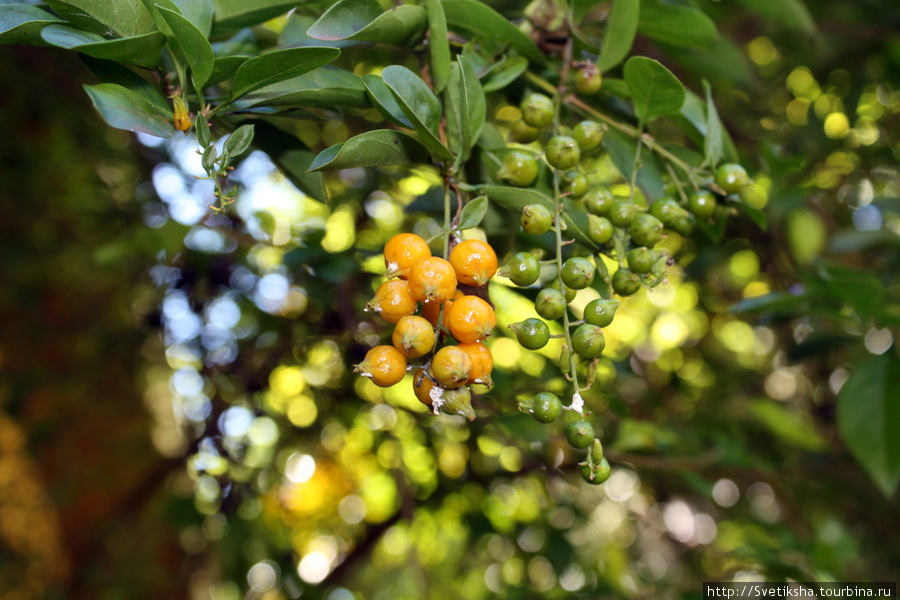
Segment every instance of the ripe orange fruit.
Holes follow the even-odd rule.
[[[436,381],[442,386],[448,388],[454,388],[463,385],[468,379],[473,367],[473,361],[469,354],[457,346],[443,346],[432,358],[431,371]]]
[[[457,286],[457,279],[454,269],[448,261],[438,257],[430,257],[417,261],[409,270],[408,277],[409,289],[414,299],[427,303],[442,303],[452,298]]]
[[[476,296],[468,295],[456,300],[449,310],[445,312],[444,323],[456,340],[462,343],[470,343],[482,340],[489,336],[496,325],[496,316],[492,307],[484,300]]]
[[[377,289],[374,298],[366,305],[366,310],[373,311],[379,314],[387,321],[391,323],[397,323],[402,317],[414,314],[418,305],[416,299],[411,295],[408,282],[400,280],[391,280],[384,283]]]
[[[377,385],[381,387],[389,387],[402,380],[406,372],[407,360],[394,346],[380,345],[369,350],[362,362],[355,366],[354,371],[364,377],[369,377]]]
[[[440,317],[441,304],[434,302],[423,304],[422,316],[430,322],[433,326],[437,326],[439,315]],[[444,314],[446,314],[456,299],[462,298],[465,294],[460,290],[456,290],[452,298],[443,303]]]
[[[418,261],[431,256],[431,251],[426,241],[418,235],[407,233],[402,233],[392,237],[386,244],[384,250],[384,259],[388,278],[396,277],[407,279],[409,269]]]
[[[434,344],[434,328],[425,318],[418,316],[405,316],[398,321],[392,335],[392,341],[395,347],[407,358],[415,358],[423,356],[431,350]]]
[[[413,381],[414,393],[419,401],[431,408],[435,399],[440,399],[443,393],[444,389],[436,385],[429,377],[425,375],[425,370],[421,368],[414,373]]]
[[[473,367],[466,384],[476,383],[487,385],[492,385],[491,375],[493,364],[493,360],[491,352],[486,346],[478,342],[473,343],[460,343],[457,347],[468,353],[473,362]]]
[[[450,253],[449,260],[455,271],[458,281],[468,285],[479,286],[486,285],[489,280],[498,271],[498,260],[496,254],[490,245],[477,239],[469,239],[457,244]]]

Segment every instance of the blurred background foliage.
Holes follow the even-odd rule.
[[[407,384],[383,390],[350,372],[369,346],[388,337],[388,326],[362,311],[384,272],[379,251],[400,230],[432,237],[441,227],[432,214],[439,175],[429,168],[352,170],[326,176],[327,204],[299,192],[260,150],[243,159],[232,175],[242,188],[235,206],[222,216],[205,208],[210,193],[192,137],[163,140],[107,129],[79,88],[92,77],[76,57],[48,49],[0,48],[0,140],[0,598],[394,599],[407,598],[698,598],[703,580],[891,580],[900,566],[896,467],[878,459],[897,449],[866,445],[866,434],[897,423],[898,235],[900,231],[900,34],[900,8],[893,2],[826,0],[807,4],[745,1],[699,4],[722,33],[710,53],[639,35],[634,52],[661,59],[694,91],[711,80],[719,112],[756,184],[744,198],[769,216],[766,232],[746,217],[732,218],[720,244],[702,236],[666,240],[679,262],[668,284],[626,300],[606,334],[610,346],[586,401],[602,428],[613,475],[602,488],[584,485],[560,427],[543,427],[515,410],[517,400],[541,390],[566,391],[555,362],[559,347],[525,352],[506,332],[505,324],[533,315],[530,301],[501,279],[491,284],[500,326],[490,345],[496,358],[495,389],[476,398],[477,421],[428,414]],[[300,122],[291,133],[315,151],[344,140],[366,121],[357,116]],[[519,234],[512,214],[492,207],[483,229],[500,254],[538,242]],[[885,400],[878,409],[841,425],[841,410],[866,393]],[[257,128],[260,147],[283,145],[284,130]],[[518,115],[500,101],[491,119],[502,129]],[[277,18],[247,36],[272,37],[285,25]],[[614,167],[600,160],[597,178],[616,184]],[[388,57],[366,49],[370,67]],[[574,303],[581,307],[597,294],[584,290]],[[663,124],[653,135],[679,141]]]

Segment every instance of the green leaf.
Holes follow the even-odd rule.
[[[280,50],[249,59],[240,66],[234,76],[231,97],[235,99],[257,89],[298,76],[331,62],[341,54],[339,49],[325,47],[305,47]]]
[[[254,126],[251,124],[245,124],[236,129],[227,139],[224,146],[224,152],[233,158],[240,155],[247,150],[252,142],[254,135]]]
[[[182,15],[189,21],[207,38],[210,33],[215,9],[212,0],[171,0],[177,7]]]
[[[462,230],[472,228],[478,226],[483,219],[487,211],[488,205],[488,200],[487,196],[480,196],[465,204],[461,212],[457,229]]]
[[[632,174],[637,145],[635,139],[615,130],[608,130],[603,138],[602,144],[608,153],[614,164],[626,181],[630,181]],[[664,188],[661,171],[650,151],[645,149],[642,153],[642,161],[639,167],[636,181],[638,186],[644,194],[648,201],[654,200],[664,195]]]
[[[788,27],[811,35],[816,32],[815,23],[806,6],[801,0],[780,0],[776,1],[768,0],[736,0],[751,11],[763,16],[779,21]]]
[[[186,18],[178,13],[157,5],[157,10],[171,29],[175,41],[181,51],[183,57],[190,67],[195,87],[201,90],[212,73],[215,59],[212,47],[204,34]]]
[[[640,0],[613,0],[611,12],[606,24],[605,32],[597,65],[600,70],[605,72],[621,63],[629,53],[636,35],[641,7]]]
[[[892,350],[880,356],[875,356],[858,365],[839,392],[837,402],[837,423],[840,434],[849,449],[886,497],[894,495],[900,477],[900,419],[900,363]]]
[[[665,45],[665,53],[679,63],[688,67],[696,76],[709,79],[714,81],[722,79],[733,82],[742,87],[752,87],[756,81],[756,75],[743,49],[726,36],[719,38],[715,45],[710,50],[700,50],[692,48]]]
[[[47,0],[47,4],[60,16],[67,20],[75,27],[101,34],[106,33],[106,28],[122,37],[131,37],[150,32],[156,28],[150,13],[140,0],[119,0],[109,1],[87,0]],[[98,30],[98,24],[105,28]]]
[[[401,46],[414,45],[423,36],[427,19],[426,11],[419,6],[402,4],[384,12],[376,0],[339,0],[326,11],[306,32],[312,38],[329,41],[346,39],[391,44]]]
[[[708,81],[704,80],[703,83],[706,96],[706,133],[704,141],[704,150],[707,160],[711,167],[716,167],[722,159],[724,152],[724,145],[721,122],[715,105],[712,96],[711,86]]]
[[[789,410],[782,404],[769,400],[756,400],[749,404],[750,413],[773,435],[785,443],[803,449],[813,451],[822,451],[825,447],[825,442],[810,421]]]
[[[386,86],[390,89],[406,117],[410,120],[424,145],[434,154],[445,161],[454,158],[450,152],[441,142],[437,136],[442,110],[441,103],[421,78],[405,67],[398,65],[390,65],[382,71],[382,78]]]
[[[51,45],[67,49],[72,49],[93,57],[149,67],[154,67],[159,63],[162,50],[166,42],[166,36],[158,31],[132,37],[108,39],[98,35],[63,25],[55,24],[45,27],[41,32],[42,39]]]
[[[706,14],[699,10],[691,7],[645,1],[641,7],[638,28],[639,32],[657,41],[677,46],[708,50],[718,41],[719,35],[714,23]]]
[[[740,211],[746,215],[763,231],[767,231],[768,227],[768,219],[765,212],[740,201],[729,201],[729,203],[734,206]]]
[[[211,141],[211,137],[208,122],[202,113],[197,115],[194,126],[196,134],[199,144],[203,147],[209,146]]]
[[[112,127],[135,132],[140,132],[159,137],[169,137],[173,135],[175,130],[171,121],[172,117],[171,112],[166,112],[133,91],[118,85],[105,83],[96,85],[84,85],[85,90],[102,118]]]
[[[506,56],[498,66],[490,71],[482,86],[485,93],[496,91],[504,88],[520,77],[528,68],[528,60],[523,56]]]
[[[237,71],[245,62],[251,58],[250,56],[223,56],[221,57],[216,57],[211,74],[206,82],[208,86],[214,85],[233,78]]]
[[[475,0],[444,0],[442,4],[449,28],[478,38],[480,42],[489,41],[502,48],[508,45],[517,50],[532,61],[540,63],[545,62],[544,54],[532,40],[506,18],[487,5]]]
[[[215,145],[210,145],[204,149],[201,158],[201,163],[204,169],[208,174],[212,174],[215,169],[215,164],[217,157],[217,150]]]
[[[412,137],[400,132],[389,130],[375,130],[353,137],[346,142],[329,147],[320,153],[309,167],[309,171],[333,170],[360,167],[370,167],[430,162],[430,156],[425,147]]]
[[[385,118],[400,126],[413,129],[413,125],[404,113],[393,94],[388,87],[379,76],[368,74],[363,76],[363,82],[367,90],[370,101]]]
[[[124,87],[146,99],[168,115],[172,110],[167,100],[160,92],[157,86],[143,78],[132,70],[116,62],[91,57],[86,55],[81,56],[82,61],[101,83],[112,83]]]
[[[435,92],[439,94],[443,91],[450,77],[451,59],[446,19],[440,0],[425,0],[428,21],[430,61]]]
[[[852,305],[859,315],[867,317],[883,304],[886,293],[885,287],[879,279],[870,273],[838,264],[831,264],[822,262],[817,265],[816,272],[830,293],[841,300]]]
[[[677,113],[680,109],[684,101],[685,93],[684,87],[672,73],[657,61],[644,57],[631,57],[624,66],[624,75],[633,99],[636,113],[641,122],[645,123],[657,117]]]
[[[478,138],[484,125],[486,113],[486,102],[484,93],[474,71],[464,57],[457,56],[458,62],[452,66],[450,82],[446,91],[447,110],[446,112],[448,141],[452,150],[458,153],[457,162],[465,161]]]
[[[304,75],[260,89],[244,97],[244,101],[253,107],[266,106],[278,108],[291,107],[309,107],[333,110],[339,106],[354,108],[367,108],[371,106],[362,79],[350,72],[329,66],[325,66]]]
[[[0,6],[0,44],[31,45],[45,45],[40,33],[45,26],[55,23],[62,23],[61,19],[52,14],[37,7],[25,4],[9,4]]]
[[[282,14],[297,6],[297,0],[213,0],[215,11],[214,23],[218,29],[235,29],[257,25]]]
[[[764,313],[782,316],[799,314],[806,311],[810,303],[810,298],[804,294],[796,294],[789,292],[775,292],[743,299],[731,306],[729,310],[735,313]]]

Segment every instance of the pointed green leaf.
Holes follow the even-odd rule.
[[[237,71],[245,62],[251,58],[250,56],[222,56],[216,58],[214,62],[212,72],[207,81],[208,86],[215,85],[233,78]]]
[[[171,106],[155,84],[143,78],[132,70],[116,62],[91,57],[86,55],[81,56],[82,61],[101,83],[112,83],[124,87],[141,96],[156,106],[166,114],[171,112]]]
[[[9,4],[0,6],[0,44],[31,45],[45,45],[40,33],[43,28],[54,23],[61,23],[62,20],[48,12],[37,7],[25,4]]]
[[[73,50],[98,58],[107,59],[147,67],[153,67],[159,64],[162,50],[166,42],[166,36],[158,31],[132,37],[106,39],[101,36],[64,25],[56,24],[45,27],[41,32],[42,38],[50,45]]]
[[[143,133],[159,137],[169,137],[174,134],[175,130],[171,120],[172,116],[133,91],[115,84],[84,85],[84,87],[95,107],[105,121],[114,128]]]
[[[858,365],[839,392],[837,402],[837,424],[841,436],[853,455],[866,471],[886,497],[893,496],[900,478],[900,426],[900,363],[892,350],[880,356],[875,356]]]
[[[254,126],[251,124],[245,124],[236,129],[227,139],[224,146],[224,152],[228,153],[230,157],[237,157],[247,150],[252,142],[254,135]]]
[[[677,46],[709,50],[718,41],[719,35],[714,23],[706,14],[695,8],[684,6],[645,1],[641,7],[638,31],[644,35],[660,42]]]
[[[363,76],[363,82],[366,87],[368,94],[370,100],[382,116],[396,124],[410,129],[414,128],[409,119],[407,118],[393,94],[390,90],[384,83],[381,77],[374,75],[368,74]]]
[[[354,108],[367,108],[371,106],[362,79],[351,72],[329,66],[325,66],[309,73],[263,88],[244,97],[244,101],[254,107],[266,106],[278,108],[293,107],[309,107],[333,110],[339,106]]]
[[[485,93],[496,91],[504,88],[520,77],[528,68],[528,61],[524,56],[518,56],[507,57],[495,68],[490,71],[482,86]]]
[[[459,154],[457,160],[461,162],[467,159],[472,148],[480,136],[486,118],[486,103],[485,96],[474,70],[463,56],[457,56],[458,61],[452,68],[450,81],[446,90],[447,108],[446,112],[448,141],[453,151]]]
[[[721,123],[712,95],[711,87],[708,81],[704,80],[703,83],[706,96],[707,107],[706,108],[706,133],[704,141],[704,149],[707,160],[712,167],[716,167],[722,159],[724,151],[724,143]]]
[[[217,29],[237,29],[257,25],[297,7],[297,0],[212,0],[215,7],[214,24]]]
[[[208,122],[202,113],[197,115],[194,126],[195,126],[195,131],[199,144],[203,147],[209,146],[211,141],[211,136]]]
[[[155,27],[151,14],[140,0],[117,0],[113,1],[83,0],[48,0],[47,4],[60,16],[70,22],[73,26],[100,34],[107,32],[98,28],[98,24],[122,37],[133,37],[153,31]]]
[[[614,164],[626,181],[630,181],[632,174],[636,149],[636,141],[632,138],[615,130],[610,129],[603,137],[602,144],[608,153]],[[637,176],[637,184],[649,202],[664,195],[664,188],[661,172],[654,158],[650,152],[646,151],[642,153],[642,159]]]
[[[412,137],[400,132],[389,130],[375,130],[353,137],[346,142],[329,147],[320,153],[309,167],[309,171],[333,170],[360,167],[370,167],[430,162],[430,156],[425,147]]]
[[[212,0],[171,0],[177,7],[180,13],[188,20],[206,37],[210,35],[214,12],[214,6]]]
[[[606,24],[600,54],[597,65],[600,70],[605,72],[621,63],[630,51],[636,34],[641,8],[640,0],[613,0],[611,12]]]
[[[736,0],[750,10],[762,16],[774,19],[779,21],[788,27],[811,35],[816,32],[815,23],[806,5],[800,0],[780,0],[776,2],[769,0]]]
[[[799,414],[786,408],[784,403],[761,399],[750,402],[749,406],[750,414],[774,436],[787,444],[810,451],[822,451],[825,447],[825,442],[814,426],[808,419],[804,419],[802,413]]]
[[[432,75],[435,92],[440,94],[444,89],[450,76],[451,57],[446,19],[440,0],[426,0],[425,5],[427,13],[429,36],[428,40]]]
[[[232,100],[257,89],[303,74],[333,61],[340,55],[340,49],[324,47],[305,47],[280,50],[249,59],[240,66],[234,76],[232,91]]]
[[[157,5],[157,10],[171,29],[175,42],[181,51],[183,57],[190,67],[194,84],[198,89],[202,89],[212,73],[215,59],[212,47],[204,34],[186,18],[178,13]]]
[[[677,113],[680,109],[684,101],[685,93],[684,87],[672,73],[657,61],[644,57],[631,57],[624,66],[624,75],[633,99],[636,113],[641,122],[645,123],[657,117]]]
[[[430,151],[443,160],[451,160],[453,156],[437,137],[442,110],[441,103],[421,78],[405,67],[398,65],[390,65],[382,71],[382,79],[384,83],[391,91],[404,114],[412,123],[422,142]]]
[[[383,12],[377,0],[340,0],[326,11],[306,32],[312,38],[331,41],[347,39],[407,46],[415,44],[424,34],[427,18],[426,11],[419,6],[402,4]]]
[[[510,46],[514,48],[534,62],[541,63],[545,62],[544,54],[532,40],[506,18],[487,5],[476,0],[444,0],[442,4],[449,28],[478,38],[482,41],[490,41],[499,47]]]
[[[461,212],[457,229],[462,230],[472,228],[478,226],[483,219],[487,211],[488,205],[488,200],[487,196],[480,196],[465,204]]]

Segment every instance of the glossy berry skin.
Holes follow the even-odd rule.
[[[423,304],[421,316],[428,320],[434,328],[437,326],[440,315],[441,309],[443,306],[444,315],[446,315],[456,299],[463,298],[464,294],[461,290],[456,290],[452,298],[443,303],[430,302]]]
[[[719,166],[716,173],[716,184],[727,194],[737,193],[751,183],[751,181],[745,169],[740,164],[734,163],[726,163]]]
[[[698,219],[709,220],[715,213],[718,205],[715,195],[711,192],[707,190],[699,190],[691,194],[689,198],[689,204],[690,210]]]
[[[604,134],[604,127],[594,121],[586,120],[577,124],[573,130],[572,136],[578,144],[582,152],[587,153],[591,152],[600,147]]]
[[[433,349],[435,336],[433,326],[423,317],[412,315],[401,318],[397,323],[392,336],[392,341],[395,347],[407,358],[417,358],[425,355]]]
[[[671,221],[669,227],[683,236],[688,236],[692,234],[696,226],[696,219],[693,214],[686,211],[684,213]]]
[[[587,96],[592,95],[598,92],[602,84],[602,76],[599,69],[595,65],[591,64],[577,70],[573,77],[573,81],[578,94]]]
[[[412,295],[418,301],[429,303],[433,302],[442,303],[452,298],[457,288],[457,279],[455,271],[450,263],[438,257],[430,257],[419,261],[410,268],[408,278],[409,288]]]
[[[454,388],[463,385],[468,379],[473,366],[472,360],[469,354],[456,346],[444,346],[436,352],[432,360],[431,371],[437,383],[446,388]]]
[[[448,415],[461,416],[472,422],[475,418],[475,414],[471,404],[471,392],[467,387],[461,386],[462,387],[448,389],[444,391],[441,397],[443,403],[440,408],[440,412]]]
[[[510,257],[505,266],[501,269],[501,273],[509,278],[515,285],[522,286],[529,286],[536,282],[540,276],[540,264],[537,258],[532,254],[528,252],[517,252]]]
[[[604,335],[600,327],[586,323],[577,327],[572,335],[572,346],[576,353],[582,357],[588,359],[598,357],[603,351],[606,344]]]
[[[407,279],[409,269],[418,261],[431,256],[431,251],[426,241],[418,235],[407,233],[402,233],[394,236],[385,244],[384,253],[384,259],[388,277],[398,277],[402,279]]]
[[[540,134],[540,130],[527,124],[524,120],[520,118],[514,122],[510,129],[508,139],[513,142],[523,144],[528,144],[537,140]]]
[[[565,296],[566,302],[571,302],[574,300],[577,293],[576,290],[572,289],[567,286],[563,285],[563,289],[560,289],[560,285],[558,280],[555,280],[549,284],[548,287],[562,292]]]
[[[386,281],[377,289],[373,298],[367,305],[366,309],[375,312],[390,323],[397,323],[401,318],[414,314],[418,306],[416,298],[412,294],[408,282],[398,279]]]
[[[641,274],[645,274],[649,272],[656,261],[657,257],[654,252],[645,247],[637,247],[628,252],[627,261],[629,267],[634,273]]]
[[[619,268],[613,275],[611,279],[611,284],[614,292],[621,296],[629,296],[634,294],[641,288],[641,282],[638,276],[629,269],[625,268]]]
[[[470,343],[480,341],[491,335],[496,325],[496,316],[493,308],[484,300],[476,296],[466,295],[454,302],[450,309],[445,312],[444,319],[444,324],[456,340],[462,343]]]
[[[520,106],[523,121],[530,126],[539,129],[548,125],[552,122],[554,113],[554,108],[552,100],[548,97],[544,95],[536,93],[531,93],[525,97]]]
[[[588,217],[588,237],[595,243],[601,245],[608,243],[612,238],[614,231],[612,223],[606,218],[591,214]]]
[[[579,449],[587,448],[593,442],[594,436],[594,430],[591,424],[584,420],[579,420],[569,424],[566,431],[566,436],[569,443],[572,447]]]
[[[564,296],[559,290],[551,288],[544,288],[538,294],[535,300],[535,311],[543,318],[549,320],[555,320],[561,318],[565,313],[567,306],[567,302]]]
[[[616,300],[596,299],[588,303],[585,308],[583,318],[588,323],[600,327],[605,327],[611,324],[614,319],[615,313],[620,303]]]
[[[561,401],[555,394],[548,392],[541,392],[536,394],[532,402],[532,414],[535,419],[542,423],[550,423],[556,420],[561,416],[563,409]]]
[[[607,217],[616,227],[623,228],[628,227],[641,211],[640,207],[626,200],[614,202],[609,211]]]
[[[663,225],[661,221],[655,217],[649,214],[640,214],[631,223],[629,227],[629,233],[634,243],[640,246],[653,246],[662,240],[664,236],[663,231]]]
[[[611,472],[611,468],[606,458],[604,457],[597,462],[592,469],[588,464],[583,465],[581,471],[584,481],[593,485],[600,485],[609,479]]]
[[[506,154],[503,160],[503,165],[498,172],[498,177],[504,179],[515,186],[522,187],[530,186],[536,179],[538,172],[538,164],[536,159],[531,153],[520,150],[514,150]]]
[[[414,393],[419,401],[427,406],[431,407],[435,399],[441,399],[444,389],[433,382],[429,377],[425,375],[425,370],[421,368],[415,372],[413,379],[413,387]]]
[[[589,190],[583,199],[587,210],[592,214],[599,216],[606,216],[609,212],[615,202],[613,194],[607,187],[598,186]]]
[[[666,226],[670,226],[675,219],[688,213],[674,199],[665,197],[657,200],[650,206],[650,214],[660,220]]]
[[[521,218],[521,224],[524,230],[533,235],[541,235],[549,230],[553,223],[553,216],[550,210],[542,204],[531,204],[524,207]]]
[[[589,188],[586,176],[577,170],[571,170],[566,172],[562,175],[560,189],[561,192],[567,194],[574,199],[580,199],[586,194]]]
[[[355,366],[354,371],[364,377],[369,377],[378,387],[389,387],[401,381],[405,375],[407,363],[406,359],[395,346],[380,345],[369,350],[362,362]]]
[[[491,246],[485,242],[475,239],[468,239],[457,244],[450,253],[449,261],[455,272],[458,282],[473,286],[485,286],[498,270],[498,260],[496,254]]]
[[[493,367],[493,358],[489,349],[483,344],[478,341],[473,343],[459,343],[457,347],[467,352],[472,360],[473,364],[469,377],[466,382],[468,384],[477,384],[492,385],[491,374]]]
[[[584,258],[578,257],[573,257],[566,260],[561,271],[561,277],[564,284],[571,289],[576,290],[587,288],[593,281],[595,273],[595,266],[591,262]]]
[[[578,164],[580,157],[580,149],[574,138],[567,136],[557,136],[550,139],[545,149],[545,155],[548,162],[553,168],[564,171],[571,169]]]
[[[537,350],[544,347],[548,342],[550,338],[550,332],[546,323],[540,319],[530,318],[523,321],[509,325],[514,332],[520,344],[527,349],[533,350]]]

